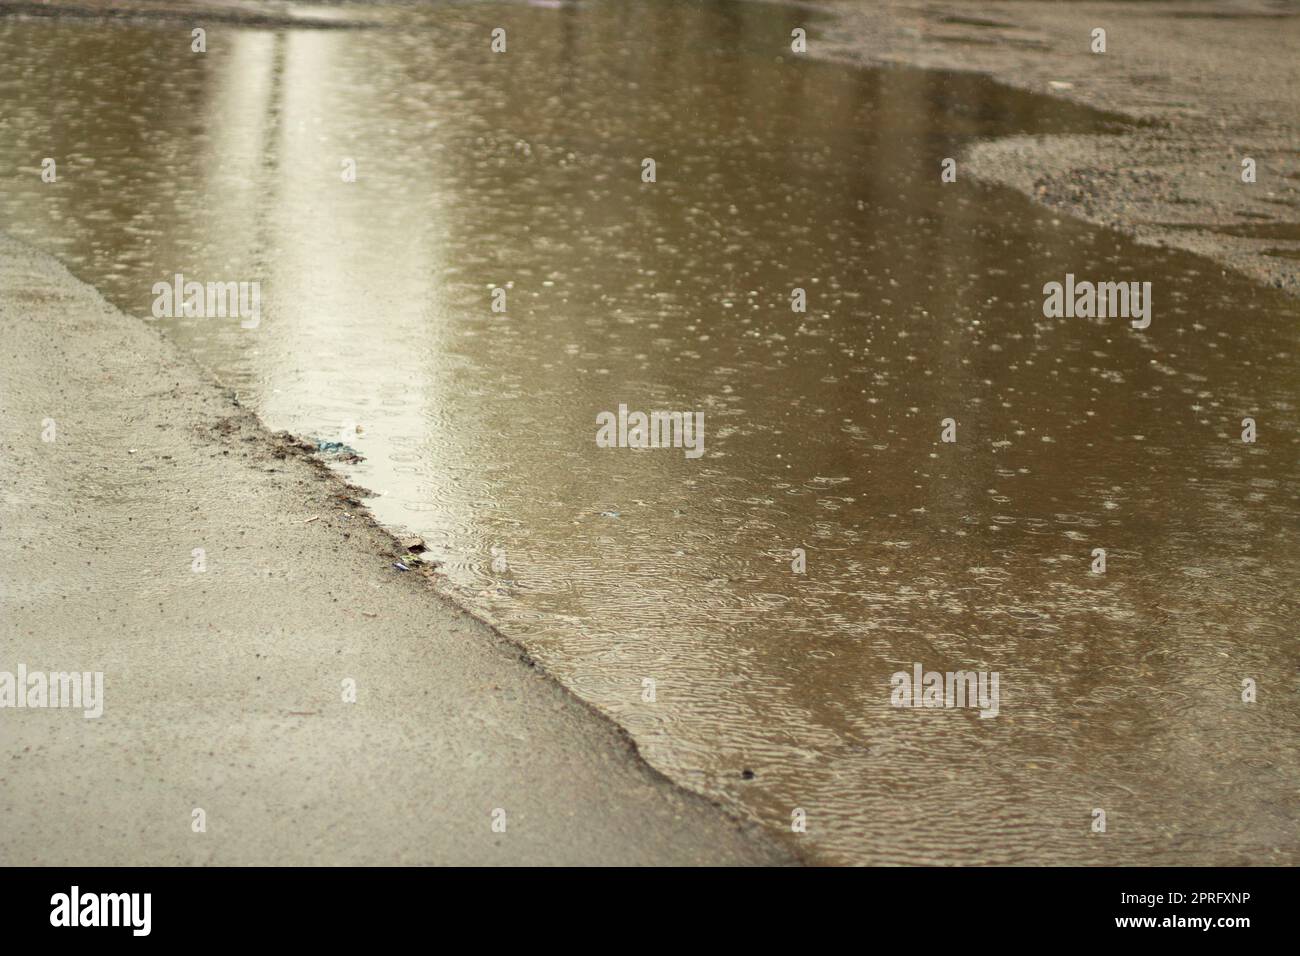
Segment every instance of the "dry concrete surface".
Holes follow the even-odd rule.
[[[0,236],[0,671],[103,671],[105,708],[98,720],[69,709],[0,709],[0,864],[770,864],[792,860],[769,837],[651,771],[617,729],[536,668],[517,647],[438,596],[436,574],[395,569],[396,542],[356,503],[347,485],[285,436],[274,436],[149,325],[120,313],[51,258]],[[345,680],[356,681],[356,703],[344,702]],[[496,810],[505,810],[505,833],[492,829]],[[196,809],[204,811],[205,832],[195,832]]]
[[[987,74],[1009,85],[1133,118],[1134,129],[1119,135],[1023,136],[976,143],[959,162],[959,169],[977,178],[1010,186],[1064,213],[1121,231],[1143,242],[1184,248],[1292,294],[1300,294],[1300,4],[1293,0],[1129,0],[1108,3],[1023,0],[816,0],[795,5],[809,10],[809,55],[858,64],[911,66]],[[1106,30],[1106,53],[1092,53],[1092,30]],[[1241,161],[1255,159],[1257,182],[1243,183]]]

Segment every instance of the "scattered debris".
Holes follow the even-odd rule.
[[[305,524],[314,522],[319,520],[319,514],[308,519],[304,522]]]
[[[413,554],[417,554],[428,550],[423,539],[417,536],[411,536],[399,539],[399,543],[404,550]]]
[[[356,450],[341,442],[331,441],[322,441],[318,440],[315,444],[315,452],[329,456],[343,462],[352,463],[364,461],[364,456],[360,455]]]
[[[407,565],[401,562],[394,562],[393,567],[401,571],[405,572],[412,570]]]

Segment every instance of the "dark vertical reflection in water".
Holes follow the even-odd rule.
[[[425,535],[461,598],[524,643],[551,671],[628,727],[653,764],[781,829],[804,807],[809,848],[823,860],[879,862],[1256,862],[1296,858],[1296,413],[1295,303],[1178,253],[1139,247],[967,182],[940,184],[938,163],[975,135],[1104,128],[1106,119],[969,78],[907,71],[853,72],[789,56],[790,12],[758,5],[612,4],[452,7],[402,13],[402,29],[359,32],[210,30],[208,55],[191,55],[186,30],[0,21],[0,151],[5,229],[55,252],[126,310],[148,318],[153,283],[171,276],[264,282],[263,326],[250,333],[229,320],[165,320],[166,330],[254,404],[270,426],[329,437],[351,422],[368,461],[349,474],[377,492],[380,517]],[[1155,283],[1153,327],[1139,334],[1120,321],[1044,320],[1040,287],[1065,275]],[[888,677],[919,662],[932,670],[995,669],[1003,675],[1001,715],[891,709]],[[618,408],[703,410],[707,455],[597,449],[594,416]],[[508,315],[489,312],[490,286],[509,287]],[[1237,441],[1243,415],[1260,420],[1259,444]],[[59,158],[60,182],[40,184],[41,157]],[[1241,678],[1260,681],[1261,703],[1240,704]],[[509,53],[488,52],[491,27],[508,28]],[[1092,548],[1108,549],[1109,573],[1089,574]],[[1088,832],[1094,806],[1111,817],[1105,837]],[[791,574],[791,549],[807,548],[808,574]],[[640,183],[641,158],[657,159],[658,183]],[[958,443],[938,442],[944,417],[958,420]],[[808,289],[808,313],[789,311],[793,287]],[[342,158],[357,160],[358,182],[340,181]],[[491,548],[505,549],[509,570],[493,572]],[[645,677],[657,680],[657,702],[642,702]]]

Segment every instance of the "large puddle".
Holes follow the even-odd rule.
[[[273,31],[209,25],[207,54],[191,53],[188,25],[0,20],[0,228],[53,252],[122,308],[150,320],[154,283],[172,278],[262,282],[261,325],[216,318],[160,321],[276,428],[332,439],[354,423],[364,463],[346,468],[384,521],[423,535],[462,600],[522,642],[551,672],[627,728],[650,761],[672,777],[788,834],[794,809],[806,812],[805,850],[829,862],[1253,863],[1297,859],[1297,634],[1297,305],[1185,254],[1143,247],[1037,209],[1014,194],[940,180],[940,162],[978,135],[1106,128],[1105,118],[973,79],[910,71],[858,72],[790,55],[789,34],[807,15],[762,4],[592,2],[566,6],[456,5],[390,12],[393,29]],[[1042,285],[1065,277],[1153,282],[1151,327],[1137,332],[1124,319],[1044,318]],[[704,412],[704,453],[596,447],[596,415],[620,408]],[[998,671],[1000,710],[892,708],[891,674],[923,669]],[[56,157],[58,182],[42,183],[40,160]],[[507,53],[488,49],[495,26],[507,28]],[[1256,418],[1259,441],[1241,442],[1244,416]],[[1241,702],[1243,679],[1258,681],[1258,703]],[[1107,550],[1106,574],[1092,574],[1093,548]],[[506,313],[492,312],[492,286],[506,289]],[[793,288],[807,290],[807,312],[791,311]],[[656,160],[656,183],[641,182],[643,158]],[[944,418],[956,420],[956,443],[940,441]],[[1107,832],[1092,833],[1095,808],[1107,811]]]

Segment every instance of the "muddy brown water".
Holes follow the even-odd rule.
[[[648,759],[672,778],[784,833],[815,861],[877,863],[1296,863],[1300,709],[1297,699],[1297,303],[1186,254],[1139,246],[968,180],[940,183],[940,163],[974,138],[1025,132],[1115,131],[1115,120],[968,77],[902,70],[856,71],[791,55],[791,28],[818,29],[805,13],[767,5],[612,3],[448,6],[382,11],[390,26],[361,32],[208,27],[208,53],[192,54],[186,25],[0,20],[0,205],[5,231],[53,252],[122,308],[152,322],[153,284],[173,277],[262,283],[261,325],[220,318],[157,320],[276,428],[353,443],[368,460],[343,471],[375,492],[380,519],[424,536],[458,598],[518,640],[559,679],[629,730]],[[1139,332],[1122,319],[1044,319],[1042,285],[1065,277],[1152,282],[1152,326]],[[628,408],[704,412],[704,453],[596,447],[596,415]],[[999,672],[1000,710],[893,708],[890,676],[914,667]],[[507,53],[488,49],[495,26],[507,28]],[[492,313],[491,287],[506,288],[506,313]],[[40,181],[45,156],[57,159],[58,182]],[[790,310],[793,288],[807,290],[807,313]],[[1243,417],[1257,420],[1258,441],[1241,441]],[[1106,574],[1092,573],[1093,548],[1107,550]],[[643,158],[656,159],[656,183],[641,182]],[[1257,681],[1258,702],[1242,703],[1245,679]],[[956,421],[956,442],[940,441],[944,418]]]

